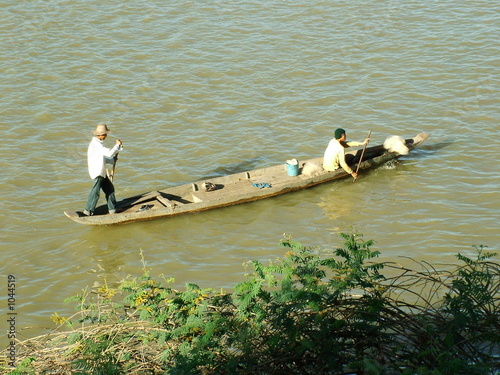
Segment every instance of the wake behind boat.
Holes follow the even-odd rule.
[[[323,157],[302,161],[292,168],[288,165],[281,164],[269,167],[214,178],[209,181],[201,181],[153,191],[127,198],[117,202],[117,212],[113,214],[108,214],[107,205],[102,205],[96,208],[93,216],[85,216],[79,211],[68,211],[64,212],[66,216],[78,223],[89,225],[107,225],[149,220],[203,211],[272,197],[299,190],[350,176],[342,169],[331,172],[322,169]],[[398,157],[401,153],[385,144],[366,148],[363,154],[361,149],[346,152],[346,160],[353,168],[362,171],[381,165]],[[412,150],[424,142],[430,136],[425,133],[420,133],[414,137],[403,141],[408,150]]]

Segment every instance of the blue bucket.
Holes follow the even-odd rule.
[[[295,159],[291,159],[293,160],[287,160],[286,163],[286,167],[288,176],[297,176],[299,173],[299,162]]]

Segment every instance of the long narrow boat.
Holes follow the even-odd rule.
[[[299,174],[294,174],[289,165],[282,164],[215,178],[208,181],[201,181],[153,191],[127,198],[117,202],[117,212],[113,214],[108,214],[106,205],[102,205],[96,208],[94,215],[85,217],[81,212],[65,212],[66,216],[78,223],[89,225],[107,225],[149,220],[197,212],[268,198],[303,189],[350,176],[342,169],[331,172],[322,169],[323,157],[300,161],[295,169]],[[364,153],[359,149],[346,152],[346,159],[353,169],[366,170],[383,164],[397,158],[400,154],[393,151],[386,150],[383,145],[366,148]],[[430,136],[425,133],[420,133],[414,137],[404,140],[406,147],[411,150],[417,147]]]

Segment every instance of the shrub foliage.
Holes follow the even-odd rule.
[[[286,237],[280,243],[287,249],[284,257],[266,265],[258,261],[251,262],[252,272],[229,293],[187,284],[184,290],[174,290],[171,279],[156,280],[144,267],[142,277],[128,279],[113,289],[106,284],[68,299],[77,305],[77,314],[68,319],[55,314],[53,319],[70,329],[24,342],[22,355],[25,359],[14,373],[41,373],[46,372],[88,374],[289,374],[492,374],[499,369],[499,305],[500,265],[490,260],[494,255],[477,246],[477,260],[458,254],[461,265],[450,271],[438,271],[424,262],[415,270],[392,263],[377,263],[378,251],[372,251],[373,241],[364,241],[360,234],[341,234],[345,245],[327,254]]]

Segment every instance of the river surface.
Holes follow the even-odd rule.
[[[0,0],[0,93],[1,179],[0,350],[7,346],[8,275],[14,275],[17,340],[32,337],[54,328],[50,315],[70,316],[75,307],[62,301],[99,281],[114,284],[128,275],[141,276],[141,250],[150,273],[174,278],[179,289],[188,281],[204,287],[229,288],[243,279],[245,262],[257,259],[266,262],[283,256],[285,249],[277,245],[285,232],[305,245],[316,246],[326,253],[342,245],[339,233],[354,230],[375,241],[381,260],[404,262],[406,256],[438,266],[456,263],[455,253],[474,256],[478,244],[497,252],[500,241],[499,87],[500,65],[498,1],[413,0],[349,1],[306,0],[196,1],[148,1]],[[363,140],[372,129],[372,145],[381,143],[392,134],[410,137],[424,131],[431,135],[423,146],[397,162],[360,175],[355,184],[349,179],[267,200],[187,216],[119,226],[92,227],[76,224],[64,216],[62,211],[83,209],[91,185],[86,166],[86,150],[97,123],[106,122],[112,131],[108,145],[118,136],[126,146],[117,163],[115,183],[118,198],[210,177],[322,155],[336,127],[344,127],[350,140]]]

